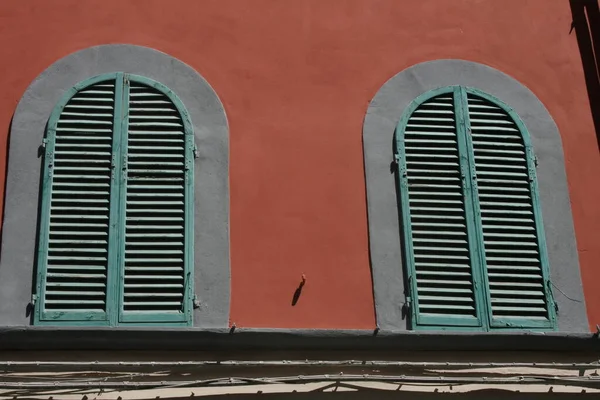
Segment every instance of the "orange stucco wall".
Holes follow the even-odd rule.
[[[509,74],[530,88],[546,105],[561,131],[590,324],[600,323],[600,229],[600,186],[598,180],[600,161],[576,37],[569,33],[571,14],[568,1],[546,0],[297,0],[293,1],[265,0],[159,1],[91,0],[35,1],[3,0],[0,6],[0,188],[4,188],[7,134],[14,108],[29,83],[54,61],[78,49],[105,43],[130,43],[159,49],[191,65],[209,81],[224,102],[230,125],[231,252],[232,284],[231,322],[238,326],[296,328],[374,328],[375,320],[369,262],[361,129],[368,102],[388,78],[413,64],[439,58],[458,58],[487,64]],[[308,279],[296,307],[290,306],[303,272]]]

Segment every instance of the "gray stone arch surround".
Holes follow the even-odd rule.
[[[544,226],[547,243],[554,297],[558,306],[558,331],[587,332],[588,326],[566,175],[565,171],[561,137],[555,122],[539,99],[526,87],[508,75],[482,64],[461,60],[436,60],[415,65],[395,75],[381,87],[369,105],[363,125],[363,144],[367,193],[368,222],[371,264],[378,327],[385,330],[406,330],[410,327],[403,313],[403,305],[406,299],[398,209],[393,161],[393,139],[396,126],[405,109],[418,96],[430,90],[444,86],[461,85],[477,88],[498,98],[511,107],[523,120],[529,132],[538,161],[537,173]]]
[[[0,326],[30,325],[30,318],[26,311],[31,298],[36,244],[41,159],[37,153],[45,133],[46,124],[53,108],[66,91],[79,82],[94,76],[111,72],[125,72],[148,77],[165,85],[177,94],[189,112],[193,127],[198,156],[195,160],[194,177],[195,214],[194,245],[195,290],[200,306],[194,310],[194,326],[205,328],[222,328],[228,326],[230,294],[229,237],[229,151],[228,124],[223,106],[216,93],[206,80],[192,68],[181,61],[154,49],[134,45],[117,44],[92,47],[71,54],[55,62],[37,77],[26,90],[15,111],[10,131],[4,217],[0,258]]]

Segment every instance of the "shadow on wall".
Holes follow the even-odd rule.
[[[6,190],[8,179],[8,173],[9,155],[8,150],[10,147],[11,129],[14,115],[9,122],[5,148],[6,149],[6,153],[4,167],[4,184],[2,189],[3,197],[2,207],[0,209],[0,247],[2,243],[3,233],[3,225],[5,214],[4,215],[5,210],[6,200]],[[0,253],[0,262],[1,260],[1,251]]]
[[[600,71],[599,67],[600,59],[600,13],[598,0],[570,0],[570,4],[572,15],[572,23],[570,33],[574,30],[576,35],[582,61],[590,105],[596,133],[598,144],[600,149]]]
[[[390,172],[394,175],[396,198],[397,206],[398,210],[403,210],[401,202],[402,197],[401,194],[399,171],[397,159],[398,153],[397,155],[398,148],[396,144],[398,131],[397,128],[394,132],[391,145],[394,150],[394,161],[391,162],[390,167]],[[407,300],[410,295],[409,278],[406,268],[403,267],[407,265],[406,256],[404,245],[400,245],[401,252],[402,268],[404,288],[404,295]],[[410,306],[406,300],[405,301],[402,305],[401,316],[402,314],[402,320],[406,320],[406,326],[411,328],[412,324],[410,310]],[[400,232],[400,240],[402,244],[407,242],[404,233],[402,212],[399,211],[398,216],[398,225]]]

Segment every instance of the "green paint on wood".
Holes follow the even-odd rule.
[[[44,175],[42,186],[37,282],[34,324],[113,326],[127,324],[137,325],[186,326],[192,324],[193,264],[193,131],[187,110],[173,92],[164,86],[147,78],[120,73],[111,73],[92,78],[78,84],[68,92],[55,108],[49,120],[45,141]]]
[[[556,329],[556,321],[536,178],[534,157],[526,128],[517,115],[499,100],[477,90],[458,86],[435,89],[420,96],[410,105],[401,118],[396,131],[396,147],[405,262],[408,281],[410,314],[414,329],[459,329],[463,330],[518,329]]]

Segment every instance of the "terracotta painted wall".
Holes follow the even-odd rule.
[[[487,64],[509,74],[530,88],[546,105],[561,130],[590,325],[600,324],[600,248],[598,244],[600,220],[599,156],[575,33],[569,34],[571,15],[568,1],[548,0],[299,0],[291,1],[265,0],[159,1],[91,0],[33,1],[5,0],[0,5],[0,188],[4,188],[7,134],[11,116],[24,90],[37,75],[59,58],[82,48],[105,43],[128,43],[152,47],[179,58],[200,72],[217,91],[225,106],[231,129],[231,239],[232,289],[231,322],[248,327],[374,328],[375,322],[369,263],[361,131],[364,114],[370,99],[388,78],[413,64],[439,58],[459,58]],[[296,307],[291,306],[292,296],[304,272],[308,280]]]

